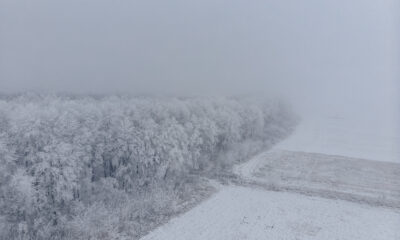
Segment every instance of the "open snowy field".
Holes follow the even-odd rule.
[[[260,154],[249,161],[234,168],[234,172],[246,182],[245,187],[237,186],[222,187],[215,196],[183,215],[171,221],[143,238],[143,240],[216,239],[220,240],[243,239],[316,239],[325,240],[336,239],[395,240],[400,239],[400,190],[399,138],[392,125],[379,125],[371,129],[371,122],[361,122],[336,116],[305,119],[291,137],[276,146],[273,150]]]
[[[400,190],[400,164],[356,159],[322,154],[274,150],[256,156],[248,162],[236,167],[235,171],[245,182],[244,186],[223,186],[216,195],[187,213],[171,221],[143,238],[143,240],[172,239],[272,239],[321,239],[326,240],[335,239],[396,240],[400,238]]]
[[[277,150],[273,150],[261,154],[253,158],[249,162],[236,166],[234,170],[241,178],[246,180],[247,184],[260,186],[265,189],[277,191],[295,192],[307,195],[346,200],[370,205],[391,207],[400,209],[400,164],[389,162],[382,162],[316,153],[311,153]]]
[[[350,240],[356,239],[361,240],[395,240],[400,239],[400,232],[398,228],[400,224],[400,213],[391,209],[377,208],[345,201],[319,198],[290,193],[275,192],[239,187],[225,187],[215,196],[182,216],[171,221],[143,238],[143,240],[205,240],[224,240],[247,239],[252,240],[271,239],[275,240],[280,239],[320,239],[329,240],[333,239]]]
[[[395,162],[400,163],[400,133],[399,124],[395,115],[390,118],[385,116],[390,114],[381,113],[386,117],[374,116],[366,116],[361,113],[350,116],[343,115],[311,116],[305,117],[291,137],[285,140],[277,146],[280,149],[296,151],[320,153],[381,161]],[[395,105],[393,109],[399,106]]]

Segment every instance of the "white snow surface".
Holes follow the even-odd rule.
[[[400,123],[395,120],[382,119],[378,116],[375,117],[362,115],[349,117],[345,115],[325,115],[313,116],[310,114],[303,119],[298,126],[292,136],[280,143],[277,148],[285,150],[319,153],[380,161],[396,162],[400,164],[400,131],[399,127]]]
[[[338,200],[334,200],[305,196],[297,194],[280,192],[273,192],[241,187],[225,187],[219,193],[182,216],[171,221],[143,238],[143,240],[206,240],[225,240],[245,239],[252,240],[271,239],[275,240],[282,239],[288,240],[293,239],[321,239],[328,240],[332,239],[351,240],[395,240],[400,239],[400,232],[398,228],[400,224],[400,213],[390,209],[379,208]]]
[[[331,198],[308,196],[296,193],[272,191],[250,187],[229,186],[222,187],[217,194],[188,212],[174,219],[142,238],[142,240],[195,240],[200,239],[215,240],[253,239],[288,240],[311,239],[328,240],[332,239],[351,240],[396,240],[400,239],[400,208],[387,208]],[[298,161],[303,153],[318,153],[343,156],[351,158],[357,158],[357,162],[367,159],[388,162],[400,163],[400,132],[395,122],[386,124],[379,120],[379,116],[367,119],[360,115],[358,120],[338,115],[304,118],[293,135],[275,147],[272,152],[289,151],[292,155],[299,151]],[[236,167],[234,172],[249,180],[255,180],[254,174],[259,169],[266,166],[266,156],[271,156],[271,152],[265,152],[247,162]],[[327,177],[340,176],[347,169],[339,166],[338,169],[327,168]],[[372,183],[381,181],[388,183],[397,180],[390,177],[374,179],[379,175],[373,175],[367,178]],[[292,165],[277,170],[276,174],[283,174],[278,179],[294,179],[281,169],[292,169]],[[331,184],[337,183],[327,178],[328,182],[316,186],[325,188]],[[350,182],[345,191],[351,187],[359,187],[358,183]],[[297,156],[291,156],[292,163],[296,160]],[[323,164],[319,169],[324,169]],[[362,180],[359,186],[363,186]]]

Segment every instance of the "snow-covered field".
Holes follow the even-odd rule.
[[[247,181],[257,183],[257,188],[247,183],[246,187],[236,186],[225,186],[212,198],[147,235],[142,240],[216,239],[220,240],[245,239],[313,239],[326,240],[335,239],[396,240],[400,239],[400,157],[400,137],[393,127],[377,125],[374,129],[370,122],[359,122],[337,116],[307,119],[303,121],[293,135],[270,151],[260,154],[249,161],[235,168],[234,172]],[[262,183],[268,186],[262,188]]]
[[[248,162],[235,167],[234,172],[242,177],[240,178],[246,180],[246,185],[253,184],[270,190],[295,192],[308,195],[345,200],[378,206],[382,206],[400,208],[400,164],[396,163],[365,160],[333,155],[329,155],[317,153],[310,153],[279,150],[275,149],[261,154],[255,157]]]
[[[254,240],[269,239],[273,240],[282,239],[313,239],[328,240],[332,239],[351,240],[395,240],[400,239],[400,232],[398,228],[400,224],[400,214],[390,209],[378,208],[345,201],[319,198],[290,193],[275,192],[239,187],[225,187],[218,194],[181,217],[173,220],[141,239],[144,240],[223,240],[248,239]]]
[[[364,118],[362,115],[355,117],[351,117],[340,115],[330,115],[326,116],[317,116],[305,117],[292,136],[281,143],[277,147],[281,149],[296,151],[320,153],[381,161],[395,162],[400,163],[400,131],[399,127],[400,123],[396,122],[395,118],[391,119],[383,117],[381,120],[379,116],[373,117],[369,116]]]

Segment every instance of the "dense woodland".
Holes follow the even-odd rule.
[[[242,97],[222,98],[160,98],[121,96],[64,96],[25,94],[12,96],[1,96],[0,101],[0,239],[134,239],[163,216],[173,213],[188,196],[195,193],[197,178],[228,169],[234,164],[271,145],[289,134],[295,123],[295,119],[288,107],[279,101],[252,99]]]

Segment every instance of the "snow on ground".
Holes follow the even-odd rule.
[[[311,114],[303,119],[292,136],[280,143],[277,148],[287,150],[309,152],[320,153],[381,161],[387,161],[400,163],[400,132],[398,128],[399,123],[392,121],[385,121],[376,117],[367,116],[362,115],[354,117],[350,117],[342,115],[313,116]]]
[[[400,164],[396,163],[365,160],[325,154],[298,152],[278,150],[275,149],[256,156],[248,162],[235,167],[234,172],[251,183],[262,186],[266,189],[271,189],[277,191],[288,191],[328,198],[346,199],[350,201],[366,203],[373,205],[400,208]]]
[[[400,212],[391,209],[377,208],[345,201],[319,198],[290,193],[275,192],[239,187],[226,187],[210,199],[182,216],[171,221],[143,238],[143,240],[188,240],[214,240],[225,240],[246,239],[250,240],[271,239],[277,240],[282,239],[288,240],[293,239],[309,239],[374,240],[395,240],[400,239],[400,232],[398,228],[400,224]]]
[[[337,115],[304,118],[294,134],[270,151],[262,153],[251,160],[234,168],[234,172],[247,181],[258,184],[258,188],[248,185],[244,187],[232,186],[224,187],[212,198],[147,235],[142,240],[169,240],[204,239],[211,240],[258,239],[284,240],[297,239],[318,239],[322,240],[339,239],[400,240],[399,176],[400,164],[400,133],[395,122],[386,125],[378,116],[370,118],[355,114],[353,118]],[[262,184],[276,184],[272,188]],[[367,161],[362,159],[368,159],[377,161]],[[276,191],[266,191],[271,189]]]

